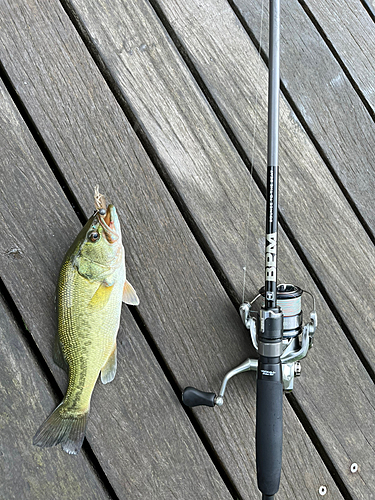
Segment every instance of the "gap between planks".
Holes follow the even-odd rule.
[[[333,177],[362,226],[373,244],[375,245],[375,236],[369,225],[360,211],[352,197],[332,165],[315,135],[306,121],[297,105],[281,79],[280,82],[280,90],[285,99],[295,114],[303,129],[313,144],[327,168]],[[373,110],[347,69],[338,54],[313,16],[311,12],[302,0],[297,0],[322,38],[335,59],[344,73],[363,104],[366,110],[375,122],[375,115]],[[246,21],[240,10],[234,2],[234,0],[228,0],[231,7],[244,29],[256,48],[260,53],[264,63],[268,68],[268,58],[265,50],[261,47],[258,39]],[[156,0],[151,0],[152,3]]]
[[[368,13],[370,17],[373,21],[375,24],[375,8],[366,0],[360,0],[360,1],[365,9]]]
[[[86,223],[87,219],[80,205],[65,180],[58,166],[21,99],[18,95],[0,60],[0,77],[4,84],[30,132],[47,162],[51,170],[82,225]],[[56,402],[61,401],[63,395],[55,379],[32,336],[27,334],[27,327],[9,292],[0,277],[0,291],[18,326],[29,346],[40,368],[45,375],[52,389]],[[190,409],[181,405],[195,431],[233,499],[241,500],[241,496],[230,479],[228,474],[211,445],[202,427]],[[145,323],[138,311],[130,308],[131,313],[149,347],[177,398],[181,401],[181,391],[174,377],[160,351],[147,330]],[[86,438],[85,438],[82,450],[112,500],[119,500],[100,463]],[[132,128],[140,130],[135,121]]]
[[[47,380],[54,398],[56,405],[62,400],[63,395],[58,385],[56,380],[32,336],[29,332],[26,324],[23,319],[21,314],[13,300],[1,277],[0,278],[0,295],[3,299],[19,329],[20,333],[30,350],[35,362],[45,376]],[[91,447],[86,437],[82,447],[82,452],[94,472],[111,500],[119,500],[102,467]]]
[[[86,219],[83,213],[83,211],[77,199],[66,182],[53,156],[38,130],[37,127],[17,92],[8,74],[1,61],[0,62],[0,77],[26,125],[54,175],[63,190],[65,195],[76,214],[82,224],[86,223]]]
[[[240,303],[240,298],[214,254],[201,231],[195,221],[189,209],[178,192],[174,187],[173,182],[158,155],[156,150],[151,144],[145,132],[122,93],[116,81],[107,67],[97,48],[85,26],[81,21],[77,13],[68,0],[60,0],[60,2],[103,77],[106,83],[133,129],[161,179],[178,208],[199,246],[202,250],[207,259],[234,306],[237,307]],[[241,151],[240,156],[247,165],[250,171],[250,163],[240,144],[237,140],[234,134],[230,132],[230,128],[220,110],[212,98],[210,103],[223,126],[238,150]],[[196,70],[193,74],[194,78],[200,78]],[[256,172],[253,172],[257,179],[261,182]],[[209,92],[207,88],[207,93],[206,98],[209,99]],[[201,78],[199,84],[204,85]],[[171,40],[175,43],[175,39]]]
[[[327,35],[322,27],[304,0],[297,0],[303,9],[314,26],[334,57],[360,99],[373,121],[375,121],[375,112],[370,104],[366,98],[347,67]],[[371,15],[368,8],[366,8],[366,4],[361,0],[360,0],[366,10],[370,15],[373,21],[374,19],[374,14]]]
[[[206,240],[174,186],[156,151],[151,144],[144,131],[123,95],[115,79],[106,65],[89,33],[76,12],[68,0],[59,0],[106,82],[147,153],[160,177],[171,195],[189,228],[233,304],[238,308],[240,302],[240,298],[210,248]],[[251,162],[213,97],[203,81],[194,65],[156,0],[149,0],[150,4],[161,22],[222,126],[240,157],[250,172],[251,168]],[[308,260],[290,228],[283,217],[279,213],[279,221],[288,238],[337,321],[371,379],[375,384],[375,373],[342,317],[330,298],[327,291]],[[375,237],[341,182],[333,171],[329,161],[323,153],[318,143],[283,84],[281,88],[286,100],[295,113],[307,135],[312,141],[327,168],[333,175],[345,197],[374,245]],[[352,498],[334,466],[326,453],[321,453],[322,447],[319,439],[315,440],[316,434],[307,431],[311,427],[307,417],[300,407],[296,413],[296,405],[290,404],[308,434],[339,489],[345,499]],[[371,116],[374,120],[373,111],[336,51],[315,19],[303,0],[298,0],[348,78]],[[227,0],[256,48],[259,44],[238,10],[232,0]],[[252,174],[254,181],[265,198],[266,188],[260,177],[254,169]],[[264,51],[261,51],[263,61],[268,67],[268,59]],[[194,420],[193,426],[200,435],[198,422]],[[155,356],[156,351],[150,346]],[[195,418],[187,414],[191,420]],[[206,449],[209,445],[204,441]]]
[[[65,180],[58,166],[21,99],[18,95],[0,60],[0,76],[11,97],[60,186],[82,225],[86,224],[86,218],[80,205]],[[32,337],[27,334],[27,328],[17,307],[0,277],[0,292],[3,296],[34,356],[41,369],[46,376],[52,388],[56,401],[61,401],[63,395],[54,377]],[[239,500],[241,496],[230,479],[228,474],[211,445],[203,429],[191,410],[181,405],[199,438],[203,444],[209,456],[232,497]],[[131,313],[159,365],[177,397],[181,402],[181,391],[174,377],[160,351],[147,330],[145,323],[138,311],[130,308]],[[89,443],[85,437],[83,448],[88,460],[103,484],[111,499],[118,500],[117,496]],[[148,140],[134,117],[129,120],[137,134],[141,135],[142,139]],[[145,146],[146,151],[151,148],[150,157],[154,163],[152,146]],[[128,114],[121,106],[128,119]],[[127,111],[131,113],[130,107]],[[192,217],[188,218],[193,221]]]
[[[63,178],[56,165],[52,156],[43,142],[40,137],[36,129],[35,125],[29,116],[29,122],[27,122],[29,128],[33,133],[35,139],[36,139],[38,144],[60,184],[63,188],[65,192],[67,187]],[[165,172],[161,171],[158,158],[156,152],[152,148],[152,146],[148,145],[145,148],[150,157],[151,158],[161,177],[171,193],[174,199],[178,196],[173,190],[171,182],[165,178]],[[116,86],[114,79],[114,86],[109,84],[108,80],[111,76],[107,69],[104,74],[102,73],[104,77],[116,98],[120,96],[123,109],[126,115],[126,111],[127,110],[123,108],[128,108],[127,113],[131,113],[130,109],[126,102],[123,98],[120,90]],[[145,135],[142,129],[134,118],[133,120],[128,120],[131,122],[134,129],[141,141],[144,146],[147,140]],[[84,217],[80,208],[76,200],[73,200],[73,196],[71,192],[71,198],[68,193],[67,196],[72,206],[75,210],[77,214],[80,213],[82,218]],[[205,254],[204,246],[208,247],[202,235],[197,235],[197,229],[194,231],[196,232],[192,231],[196,238],[200,246],[203,250]],[[182,206],[183,202],[180,200],[179,208],[191,228],[192,217],[186,215],[187,209]],[[101,64],[98,64],[97,58],[101,56],[97,53],[92,55],[95,61],[100,69]],[[288,236],[291,242],[294,247],[294,238],[290,230]],[[212,261],[212,259],[209,259],[211,264],[215,271],[218,276],[219,272]],[[224,283],[223,285],[230,296],[232,290],[228,290],[228,283]],[[263,185],[259,182],[260,183],[258,186],[264,194],[265,189]],[[27,117],[27,112],[24,107],[20,100],[20,104],[25,111]],[[245,154],[244,156],[247,161],[247,165],[249,165],[249,161]],[[86,39],[81,33],[81,36],[86,44]],[[235,139],[235,135],[232,133],[233,138]],[[308,266],[309,271],[311,275],[311,271]],[[326,296],[323,292],[323,296],[326,297]],[[156,2],[150,2],[153,4]],[[74,16],[73,19],[77,19]],[[194,72],[193,74],[194,78],[195,76]],[[21,108],[17,104],[17,107]],[[217,115],[218,113],[214,110]],[[79,34],[81,32],[78,30]],[[12,96],[13,100],[15,98]],[[35,138],[40,138],[38,140]],[[284,223],[286,227],[286,223],[284,222]],[[342,324],[342,321],[339,323]]]
[[[251,162],[215,100],[200,76],[192,61],[156,0],[148,0],[198,85],[227,134],[237,152],[253,177],[254,181],[265,198],[266,188],[256,170],[251,168]],[[301,247],[283,216],[279,212],[279,221],[288,238],[320,292],[371,379],[375,384],[375,373],[332,300],[313,267],[309,262]],[[205,254],[220,281],[237,309],[240,304],[240,298],[227,278],[224,272],[211,251],[204,237],[190,216],[186,217],[188,209],[183,202],[177,195],[173,185],[164,169],[161,170],[155,165],[163,181],[177,204],[180,211],[187,222],[198,243]],[[312,141],[323,161],[332,175],[371,241],[375,246],[375,236],[361,214],[321,148],[284,85],[282,85],[281,90],[286,100],[296,115],[307,135]],[[257,49],[259,49],[259,43],[242,16],[238,8],[234,5],[233,0],[228,0],[231,7]],[[96,50],[92,56],[99,67],[106,65]],[[121,101],[125,101],[120,90],[116,85],[115,80],[111,77],[116,88],[114,94],[121,94]],[[264,51],[261,51],[263,61],[268,67],[268,59]],[[339,56],[331,44],[326,43],[335,55],[339,61]],[[351,77],[351,82],[361,95],[360,90]],[[157,153],[153,150],[150,156],[149,149],[145,148],[150,157]],[[102,73],[104,77],[111,72],[107,69]],[[85,43],[85,37],[86,29],[83,34],[78,30]],[[366,108],[373,117],[372,109]],[[100,64],[96,59],[96,55],[100,59]],[[297,0],[302,4],[304,0]],[[137,123],[137,128],[141,126]],[[142,133],[142,137],[147,134]],[[147,146],[152,149],[152,145]]]
[[[215,467],[233,499],[234,500],[241,500],[242,497],[231,480],[228,472],[220,460],[215,450],[211,445],[207,436],[203,428],[193,413],[191,409],[186,407],[182,402],[181,398],[182,396],[181,389],[172,372],[169,368],[166,361],[148,329],[139,312],[136,308],[129,308],[138,327],[142,333],[155,358],[181,404],[181,406],[202,443]]]
[[[353,498],[340,475],[338,474],[333,462],[325,449],[323,444],[307,418],[300,405],[292,392],[285,395],[288,401],[304,429],[310,438],[323,462],[326,466],[341,494],[344,500],[353,500]]]

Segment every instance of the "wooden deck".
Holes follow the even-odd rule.
[[[230,381],[223,408],[186,410],[179,399],[186,384],[217,392],[225,372],[255,353],[237,311],[241,298],[251,184],[246,298],[252,298],[263,283],[264,184],[266,164],[267,7],[261,22],[261,0],[0,0],[1,103],[0,248],[1,295],[0,348],[0,499],[231,500],[258,500],[255,467],[255,375],[246,373]],[[370,500],[375,498],[375,382],[374,233],[375,67],[374,0],[283,0],[282,7],[280,162],[280,244],[279,281],[296,283],[316,296],[319,325],[314,348],[304,362],[292,396],[284,398],[284,445],[282,478],[278,499]],[[115,380],[107,387],[97,384],[83,453],[73,458],[58,448],[42,450],[32,446],[32,437],[42,421],[60,400],[67,380],[51,358],[55,330],[54,291],[62,259],[85,219],[92,213],[95,183],[116,206],[121,218],[127,256],[127,273],[141,300],[139,308],[123,308],[119,338],[119,366]],[[262,50],[260,59],[257,51],[262,23]],[[319,487],[327,486],[326,496],[319,495]],[[248,171],[253,160],[255,182]],[[358,472],[351,473],[351,464],[358,463]]]

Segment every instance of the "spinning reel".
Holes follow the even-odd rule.
[[[283,391],[292,392],[294,385],[294,378],[301,375],[301,365],[300,360],[304,358],[313,344],[314,335],[317,325],[317,317],[315,309],[315,298],[309,293],[294,285],[288,284],[280,284],[277,288],[277,305],[281,311],[283,321],[282,352],[280,356],[282,373]],[[208,406],[222,406],[224,402],[224,397],[228,381],[237,374],[247,371],[258,371],[258,359],[252,359],[248,358],[238,366],[231,370],[225,375],[218,394],[201,391],[192,387],[187,387],[183,392],[183,401],[185,405],[191,407],[203,405]],[[262,327],[261,323],[265,321],[264,310],[256,311],[251,308],[261,297],[265,298],[265,290],[263,286],[251,301],[240,305],[240,315],[244,324],[249,331],[254,348],[259,352],[258,333]],[[302,298],[303,293],[310,295],[314,306],[309,314],[309,320],[303,327]],[[272,349],[279,349],[276,345]]]

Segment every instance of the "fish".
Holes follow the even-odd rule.
[[[125,256],[119,219],[114,205],[110,204],[106,207],[105,199],[96,186],[94,195],[95,211],[78,235],[65,256],[59,275],[56,297],[57,304],[58,328],[53,351],[53,358],[56,364],[68,372],[68,386],[62,401],[40,427],[33,438],[33,444],[43,448],[61,444],[63,450],[69,454],[76,455],[81,449],[86,432],[91,398],[99,373],[103,384],[111,382],[115,377],[117,366],[117,350],[116,339],[120,323],[122,302],[135,306],[139,305],[139,299],[133,287],[126,278]]]

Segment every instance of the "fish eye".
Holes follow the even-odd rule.
[[[104,215],[106,215],[106,211],[103,207],[102,209],[99,209],[99,214],[103,216]]]
[[[89,234],[89,238],[91,242],[95,242],[99,240],[100,236],[98,232],[97,231],[93,231]]]

